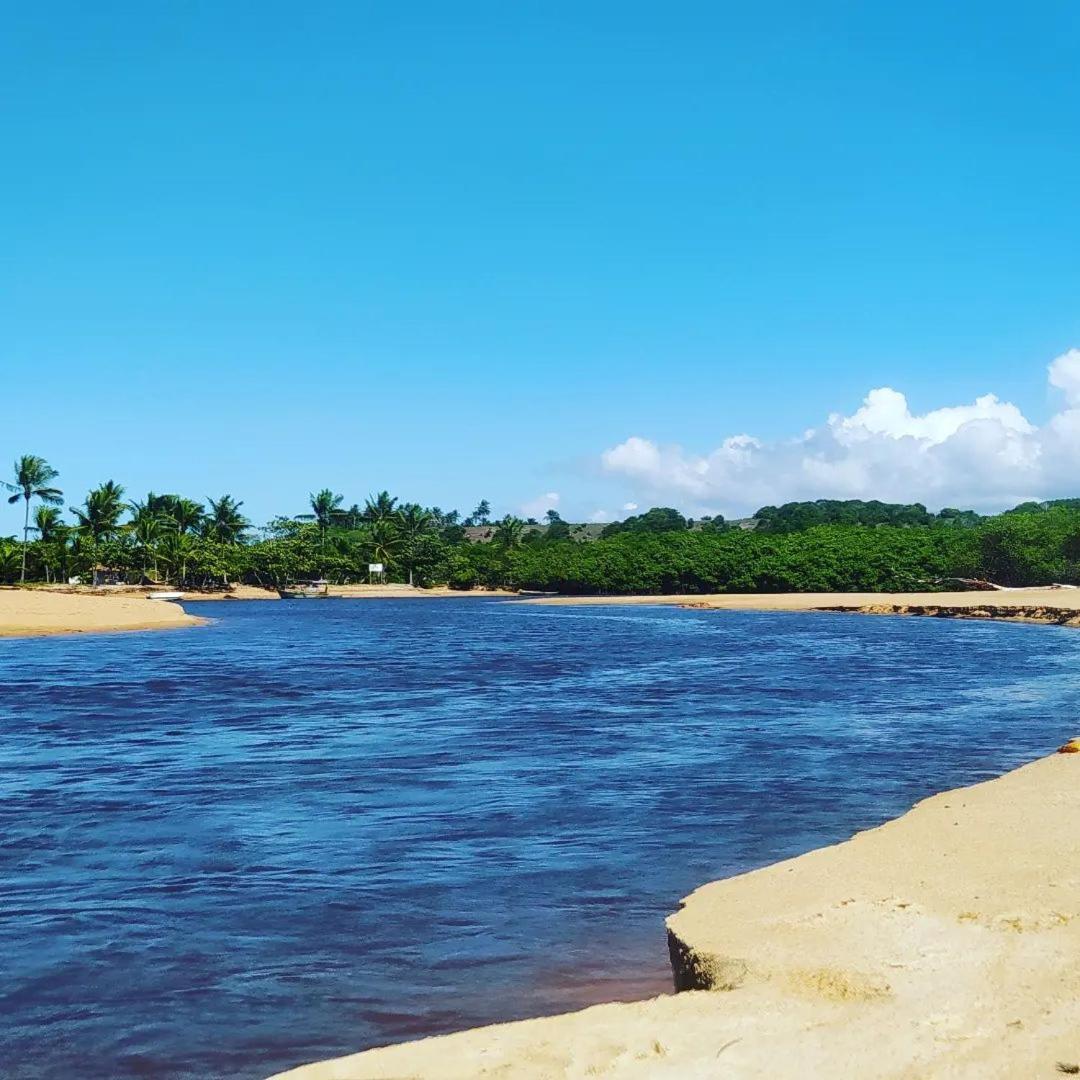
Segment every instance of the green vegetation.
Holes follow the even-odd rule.
[[[758,530],[773,533],[787,533],[805,530],[814,526],[829,524],[906,526],[911,525],[931,525],[936,519],[922,504],[889,504],[878,501],[846,500],[818,500],[813,502],[792,502],[779,507],[769,506],[763,507],[754,515],[758,523]]]
[[[142,500],[125,501],[124,487],[111,480],[88,492],[65,521],[56,471],[42,458],[26,454],[16,464],[9,502],[25,504],[23,538],[0,538],[1,582],[90,580],[96,567],[109,569],[130,582],[172,583],[190,589],[242,582],[274,587],[317,576],[341,583],[367,581],[369,563],[384,563],[388,580],[465,589],[506,587],[582,594],[819,591],[880,591],[947,588],[959,578],[983,578],[1007,585],[1080,583],[1080,499],[1027,503],[992,518],[952,507],[934,515],[918,504],[823,500],[764,508],[742,528],[715,517],[691,521],[672,508],[659,507],[603,528],[572,525],[552,509],[543,525],[508,516],[493,524],[490,504],[483,499],[464,521],[459,513],[402,501],[384,490],[346,509],[344,496],[325,487],[309,496],[310,513],[276,519],[257,530],[242,513],[242,503],[228,493],[202,502],[178,495],[148,493]]]
[[[688,520],[674,508],[652,508],[642,515],[630,517],[621,522],[614,522],[606,526],[601,534],[601,538],[608,538],[625,532],[644,533],[664,533],[685,531],[688,527]],[[716,519],[709,519],[711,524]]]

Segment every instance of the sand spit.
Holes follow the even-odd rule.
[[[148,601],[145,596],[113,595],[52,591],[41,589],[0,588],[0,637],[21,637],[66,634],[177,628],[198,625],[205,621],[189,615],[174,603]]]
[[[690,895],[667,923],[676,983],[684,993],[631,1004],[601,1005],[571,1014],[493,1026],[361,1053],[281,1073],[278,1080],[328,1080],[512,1078],[794,1077],[835,1078],[1051,1078],[1080,1063],[1080,757],[1056,754],[989,782],[931,797],[898,819],[846,841],[745,875],[705,885]]]
[[[326,594],[332,598],[359,599],[395,599],[463,597],[512,597],[519,594],[502,590],[455,590],[444,587],[430,588],[420,588],[402,584],[369,585],[365,584],[341,585],[330,584]],[[281,600],[278,590],[246,585],[237,585],[228,590],[205,592],[189,592],[184,594],[184,599],[192,601],[243,600]]]
[[[268,600],[279,601],[280,597],[277,591],[254,586],[239,584],[227,589],[206,592],[200,591],[184,592],[183,597],[185,601],[199,602],[208,601],[237,600]],[[156,591],[144,589],[140,591]],[[162,590],[168,586],[161,586]]]
[[[558,596],[534,598],[523,602],[546,605],[670,605],[692,608],[743,611],[867,611],[897,613],[896,608],[982,608],[992,613],[999,608],[1041,608],[1080,612],[1080,589],[1048,588],[1032,588],[995,591],[880,593],[813,593],[670,595],[632,596]]]
[[[362,584],[352,585],[331,585],[328,590],[331,597],[337,597],[354,599],[445,598],[518,597],[518,592],[506,590],[491,590],[483,589],[463,590],[444,587],[420,588],[403,584],[370,585]]]
[[[462,597],[516,596],[516,593],[498,590],[454,590],[443,587],[425,589],[402,584],[369,585],[365,584],[339,585],[330,584],[327,589],[327,596],[331,598],[360,599],[396,599]],[[186,592],[183,599],[192,601],[243,600],[281,600],[278,590],[246,585],[235,585],[231,589],[206,592]]]

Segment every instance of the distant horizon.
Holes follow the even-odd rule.
[[[5,258],[0,270],[0,347],[10,388],[0,448],[0,471],[23,452],[48,457],[74,503],[111,476],[139,498],[151,487],[204,499],[231,489],[254,521],[301,511],[308,492],[328,485],[351,502],[381,488],[464,512],[486,497],[496,513],[603,523],[653,505],[734,518],[786,500],[855,497],[991,510],[1069,492],[1080,455],[1080,228],[1072,57],[1080,40],[1080,11],[1046,4],[1023,13],[968,3],[947,13],[924,1],[896,9],[780,3],[765,11],[690,2],[673,12],[631,3],[544,10],[417,3],[406,10],[337,4],[149,8],[124,1],[101,10],[63,1],[10,11],[0,52],[9,107],[0,122],[12,165],[0,179]],[[2,507],[0,536],[18,531],[18,510]]]

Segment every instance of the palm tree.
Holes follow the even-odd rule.
[[[397,499],[384,490],[373,497],[369,496],[366,501],[363,517],[369,522],[382,521],[392,518],[396,511]]]
[[[466,525],[485,526],[490,524],[490,519],[491,507],[488,500],[482,499],[477,505],[473,512],[465,523]]]
[[[170,572],[170,578],[177,584],[182,584],[185,579],[188,559],[192,557],[195,545],[195,541],[191,534],[185,532],[168,530],[164,535],[158,547],[158,553]]]
[[[394,562],[402,543],[402,535],[398,523],[392,519],[374,521],[369,528],[369,538],[372,554],[372,561],[388,565]]]
[[[40,541],[50,543],[62,537],[68,528],[63,521],[61,511],[57,506],[38,506],[35,513],[32,531],[36,532]]]
[[[50,579],[50,554],[61,554],[66,544],[68,528],[62,518],[59,507],[43,505],[38,507],[35,513],[34,524],[31,528],[37,535],[42,548],[42,560],[45,570],[47,583]]]
[[[316,521],[320,534],[320,549],[324,548],[326,535],[331,526],[337,523],[345,517],[347,512],[342,510],[343,496],[332,492],[329,488],[325,488],[320,491],[309,496],[309,502],[312,510],[311,514],[297,515],[300,520]]]
[[[180,533],[187,533],[197,531],[205,516],[203,505],[182,496],[169,495],[160,497],[165,514],[170,520],[170,524]]]
[[[399,531],[403,557],[408,567],[408,583],[412,587],[414,563],[419,546],[424,537],[436,532],[437,522],[433,514],[423,508],[418,504],[411,503],[401,506],[391,520],[395,521]]]
[[[134,528],[142,522],[150,520],[160,521],[165,515],[163,501],[166,497],[156,495],[151,491],[143,501],[133,500],[125,505],[130,514],[129,527]]]
[[[142,502],[134,500],[127,504],[131,517],[126,527],[134,537],[137,545],[142,553],[142,571],[145,577],[147,570],[147,556],[151,557],[153,576],[157,578],[158,562],[156,545],[165,531],[172,523],[167,511],[170,496],[156,495],[150,491]]]
[[[507,515],[498,524],[493,537],[494,542],[509,550],[521,544],[524,533],[525,523],[518,517]]]
[[[226,494],[219,499],[208,498],[210,511],[203,521],[203,535],[207,538],[223,544],[235,544],[241,542],[246,531],[250,526],[250,522],[240,512],[243,502],[237,501],[230,495]]]
[[[125,508],[123,500],[124,488],[110,479],[103,485],[90,491],[82,507],[71,508],[77,522],[76,527],[81,534],[95,541],[115,535],[120,529],[120,518]]]
[[[9,504],[15,504],[21,499],[25,502],[20,582],[25,583],[28,537],[30,527],[29,521],[30,501],[35,498],[48,505],[55,506],[62,505],[62,491],[48,485],[60,475],[42,457],[34,455],[24,455],[14,463],[15,483],[4,485],[15,493],[8,498]]]
[[[19,547],[14,541],[4,538],[0,538],[0,581],[9,582],[15,578],[20,562]]]

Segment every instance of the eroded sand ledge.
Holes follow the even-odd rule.
[[[931,797],[900,818],[837,845],[697,889],[667,921],[676,979],[688,992],[637,1003],[602,1005],[566,1015],[493,1026],[360,1053],[278,1074],[291,1080],[371,1080],[384,1078],[569,1077],[1054,1077],[1059,1063],[1077,1064],[1080,1052],[1080,755],[1055,755],[983,784]]]

